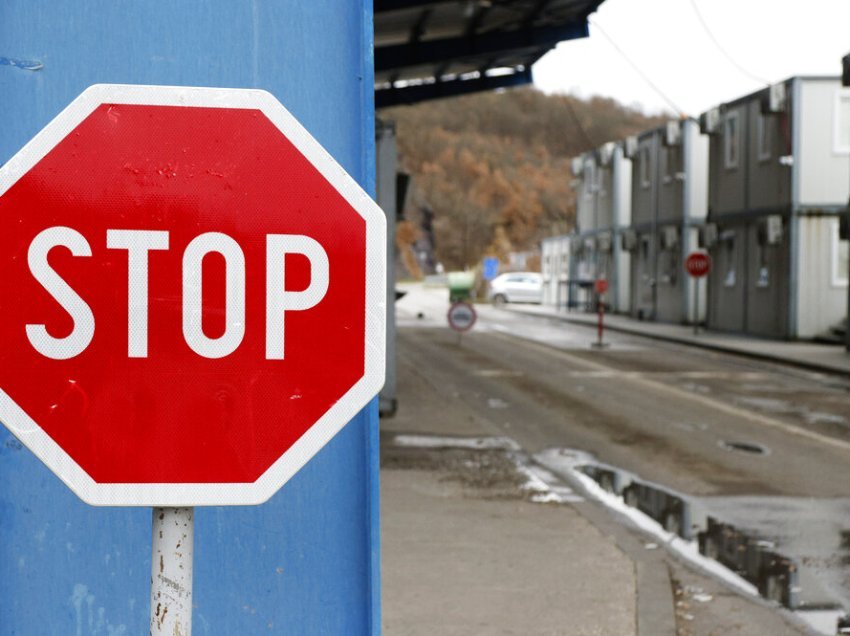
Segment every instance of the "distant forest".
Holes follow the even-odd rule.
[[[575,216],[574,192],[571,187],[570,158],[586,151],[661,124],[662,118],[646,116],[613,100],[597,97],[585,100],[565,95],[546,95],[532,87],[439,100],[382,110],[378,114],[381,119],[395,121],[401,167],[414,178],[405,213],[407,220],[399,226],[397,240],[408,275],[422,275],[413,255],[412,245],[432,244],[434,258],[448,270],[474,266],[484,256],[496,256],[506,261],[509,252],[533,250],[543,237],[572,230]]]

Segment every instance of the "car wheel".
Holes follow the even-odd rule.
[[[503,294],[496,294],[493,298],[493,304],[497,306],[502,306],[508,303],[507,297]]]

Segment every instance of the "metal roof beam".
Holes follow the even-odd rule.
[[[373,5],[374,14],[391,11],[419,7],[426,7],[436,5],[446,0],[374,0]]]
[[[467,57],[494,54],[502,55],[510,50],[551,45],[561,41],[588,36],[588,27],[586,19],[582,18],[560,26],[528,28],[514,31],[500,32],[492,32],[479,36],[451,38],[418,42],[414,44],[402,44],[375,48],[375,71],[379,72]]]
[[[379,89],[375,93],[375,102],[376,108],[381,108],[405,104],[410,104],[432,99],[452,97],[470,93],[529,84],[532,80],[531,70],[527,68],[508,75],[484,76],[472,79],[460,79],[396,88]]]

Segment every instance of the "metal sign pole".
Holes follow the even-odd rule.
[[[194,508],[153,508],[153,523],[150,625],[150,636],[191,636],[194,522]]]
[[[597,297],[598,310],[597,341],[597,346],[602,348],[603,344],[604,320],[604,306],[602,296],[600,293]]]
[[[699,292],[700,278],[692,278],[694,291],[693,296],[693,314],[694,335],[698,335],[699,331]]]

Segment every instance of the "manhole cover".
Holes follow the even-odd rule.
[[[758,444],[747,442],[723,440],[720,440],[719,445],[727,450],[732,451],[741,452],[754,455],[765,455],[769,452],[767,448]]]

